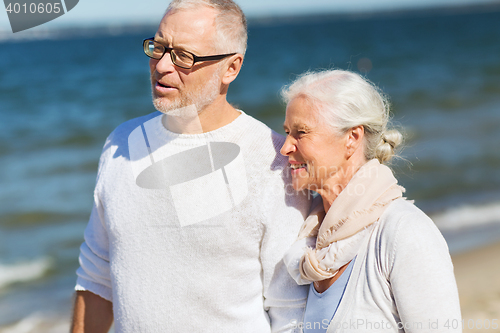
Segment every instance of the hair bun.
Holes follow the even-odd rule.
[[[393,149],[397,148],[402,142],[403,140],[403,136],[399,131],[395,129],[392,129],[382,134],[382,139],[385,143],[389,144],[392,148]]]
[[[395,129],[391,129],[391,130],[383,132],[381,136],[380,142],[376,149],[376,158],[382,163],[389,161],[393,157],[395,153],[396,148],[403,142],[403,135],[399,131]]]

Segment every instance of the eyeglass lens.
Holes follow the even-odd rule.
[[[173,49],[169,52],[173,63],[181,67],[187,68],[191,68],[194,63],[194,59],[191,54],[182,50]],[[150,57],[156,59],[161,59],[164,54],[166,49],[163,45],[152,40],[145,41],[144,49],[146,54]]]

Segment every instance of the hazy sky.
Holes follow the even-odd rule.
[[[235,0],[249,17],[269,15],[323,12],[363,11],[370,10],[417,7],[437,5],[454,5],[476,3],[500,2],[500,0]],[[144,1],[134,0],[80,0],[76,7],[65,15],[43,25],[32,29],[44,29],[63,25],[117,23],[139,23],[158,22],[170,0],[148,0]],[[11,30],[6,12],[4,8],[0,13],[0,30]]]

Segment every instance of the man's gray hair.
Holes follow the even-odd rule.
[[[216,43],[215,48],[217,52],[224,53],[231,53],[235,52],[245,55],[247,44],[247,22],[244,14],[239,6],[233,0],[173,0],[169,5],[166,12],[184,9],[192,9],[201,6],[207,6],[215,9],[218,13],[215,20],[216,28]]]

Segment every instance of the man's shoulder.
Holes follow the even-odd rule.
[[[156,111],[144,116],[139,117],[131,119],[117,126],[109,136],[107,141],[114,141],[118,142],[123,140],[127,140],[131,133],[137,128],[146,122],[162,114],[161,112]]]
[[[285,139],[283,136],[272,129],[267,125],[261,121],[248,114],[244,113],[243,112],[244,119],[245,117],[245,122],[249,128],[253,128],[256,134],[265,135],[272,135],[273,138],[278,142],[282,144],[284,143]]]
[[[285,138],[283,136],[272,129],[267,125],[261,121],[247,114],[243,114],[246,127],[245,134],[245,140],[251,141],[254,148],[254,153],[273,156],[273,165],[276,167],[284,167],[286,164],[288,159],[280,153],[281,148],[285,142]]]
[[[129,143],[129,138],[132,132],[143,124],[149,120],[162,114],[159,112],[153,112],[153,113],[143,116],[131,119],[121,124],[113,130],[107,138],[102,150],[101,161],[102,164],[106,164],[106,160],[112,159],[121,156],[126,157],[126,159],[129,159],[129,151],[128,147]]]

